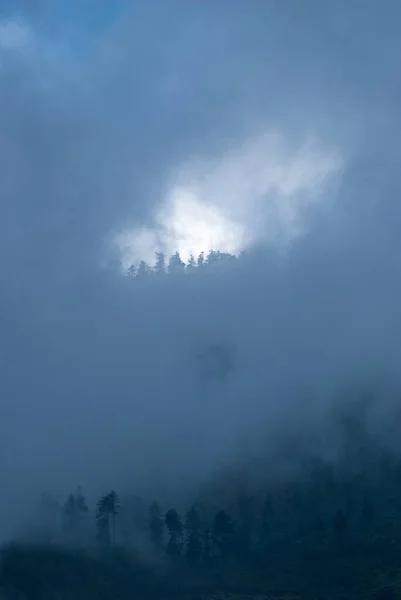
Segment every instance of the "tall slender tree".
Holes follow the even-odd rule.
[[[180,555],[182,551],[183,545],[183,525],[181,521],[180,517],[178,513],[175,509],[170,509],[165,516],[165,521],[167,528],[169,532],[169,539],[166,550],[169,555],[175,556]]]
[[[119,511],[120,503],[118,496],[114,490],[111,491],[100,499],[97,505],[96,517],[97,527],[97,538],[99,542],[108,545],[115,545],[115,518]]]
[[[193,272],[196,268],[197,264],[194,256],[191,254],[187,265],[186,268],[187,272]]]
[[[154,268],[154,273],[158,275],[165,275],[166,273],[166,263],[165,256],[164,254],[160,252],[156,252],[156,262]]]

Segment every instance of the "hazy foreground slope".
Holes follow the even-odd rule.
[[[92,541],[83,543],[76,521],[65,521],[67,502],[60,510],[64,538],[51,542],[20,541],[4,546],[1,552],[0,580],[5,598],[47,599],[60,598],[156,598],[265,598],[340,599],[344,598],[388,600],[401,597],[401,461],[365,440],[335,465],[316,461],[295,478],[253,489],[236,481],[219,482],[223,489],[217,496],[215,485],[182,514],[169,507],[166,512],[156,510],[153,503],[148,513],[138,518],[138,513],[132,513],[131,525],[118,525],[123,509],[122,503],[117,515],[117,540],[129,531],[131,538],[113,543],[112,537],[105,535],[100,501],[94,514],[97,535]],[[74,548],[74,535],[80,547]]]

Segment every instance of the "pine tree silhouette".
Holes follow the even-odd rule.
[[[119,499],[116,493],[113,490],[100,499],[97,505],[96,519],[97,527],[97,538],[99,542],[108,545],[115,545],[115,518],[119,511],[120,505]]]
[[[165,522],[169,532],[170,537],[167,546],[166,550],[169,555],[175,556],[181,554],[183,545],[183,526],[179,516],[175,509],[170,509],[165,516]]]

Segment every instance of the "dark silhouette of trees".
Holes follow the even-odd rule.
[[[156,501],[149,507],[138,497],[128,494],[119,499],[113,490],[99,500],[96,510],[96,533],[99,543],[107,547],[107,553],[101,549],[66,546],[74,561],[89,555],[94,558],[90,568],[99,560],[109,574],[114,568],[113,586],[117,585],[122,571],[133,574],[130,585],[137,576],[136,565],[142,555],[141,541],[148,538],[161,557],[164,552],[177,560],[152,560],[152,577],[161,572],[170,591],[177,581],[190,585],[207,586],[216,581],[221,588],[236,584],[245,588],[257,581],[266,588],[266,597],[273,597],[272,589],[302,591],[302,598],[339,597],[346,589],[350,599],[373,598],[394,589],[399,596],[401,541],[401,462],[393,456],[387,458],[382,448],[376,455],[370,449],[369,462],[357,470],[353,461],[349,467],[347,460],[326,464],[322,460],[303,463],[302,477],[274,479],[269,472],[265,488],[254,489],[249,478],[231,477],[221,472],[218,486],[205,487],[185,514],[184,524],[174,507],[164,515]],[[0,561],[0,596],[5,581],[12,583],[24,579],[22,586],[26,597],[40,598],[41,591],[37,573],[43,573],[55,582],[66,572],[72,579],[81,577],[82,562],[70,572],[69,558],[63,555],[62,566],[52,563],[51,550],[60,540],[60,524],[63,524],[64,537],[74,543],[81,540],[82,522],[86,522],[90,514],[83,493],[79,490],[69,496],[61,508],[53,495],[44,494],[35,514],[34,535],[41,526],[40,542],[49,550],[45,552],[8,553],[7,576],[2,579],[2,565]],[[97,591],[103,588],[99,583],[95,597],[109,597]],[[114,519],[118,516],[117,545]],[[163,535],[165,528],[169,533],[165,543]],[[47,567],[40,571],[43,560]]]
[[[156,252],[156,262],[154,268],[154,272],[158,275],[165,275],[166,273],[166,262],[164,253]]]
[[[210,250],[207,256],[206,260],[206,264],[211,265],[217,264],[218,263],[220,258],[219,253],[213,250]]]
[[[137,274],[137,267],[136,269],[135,265],[131,265],[127,270],[127,275],[131,278],[135,278]]]
[[[151,273],[151,269],[148,264],[143,261],[141,261],[137,269],[135,277],[140,280],[146,279]]]
[[[191,254],[186,268],[187,270],[187,272],[191,272],[195,271],[197,264],[194,256]]]
[[[238,585],[251,586],[256,580],[266,587],[266,598],[272,590],[303,588],[306,597],[339,597],[346,589],[350,599],[386,597],[388,589],[399,595],[399,557],[401,553],[401,505],[400,466],[380,457],[382,462],[360,472],[356,477],[342,465],[335,468],[317,464],[310,476],[292,482],[269,482],[268,494],[248,494],[248,486],[242,490],[236,479],[232,490],[229,478],[224,493],[224,507],[215,512],[216,496],[205,493],[185,514],[184,526],[177,511],[171,508],[163,517],[157,501],[143,511],[143,501],[132,495],[123,496],[121,503],[113,490],[98,501],[96,513],[96,532],[99,543],[107,547],[108,552],[70,548],[71,554],[53,555],[55,532],[50,530],[50,522],[43,521],[46,534],[40,538],[45,550],[32,547],[21,552],[10,549],[4,551],[5,561],[0,563],[0,586],[19,586],[19,592],[29,598],[52,597],[49,592],[54,589],[61,595],[60,576],[65,585],[75,584],[84,574],[87,557],[94,560],[87,566],[90,579],[102,560],[94,597],[109,597],[102,588],[105,576],[114,593],[124,573],[127,594],[118,596],[124,598],[136,597],[133,591],[142,570],[136,571],[136,548],[130,541],[146,527],[146,533],[156,550],[181,559],[168,562],[156,561],[170,586],[179,581],[189,585],[210,585],[210,581],[218,581],[222,589],[236,581]],[[64,533],[73,543],[80,540],[80,519],[87,520],[89,513],[83,493],[79,490],[69,496],[61,509],[51,494],[43,495],[41,506],[62,519]],[[127,537],[118,532],[118,545],[115,544],[115,518],[118,513],[118,528],[129,526]],[[166,526],[169,536],[164,549],[163,531]],[[90,598],[86,588],[81,596],[70,596]]]
[[[184,528],[179,515],[175,509],[170,509],[165,516],[165,521],[169,534],[169,539],[166,550],[169,555],[174,556],[180,555],[182,551],[183,547],[183,532]]]
[[[177,251],[175,254],[170,257],[168,268],[168,272],[171,273],[177,273],[184,272],[185,270],[185,264],[182,260],[179,253]]]
[[[115,518],[119,511],[120,505],[119,499],[116,493],[113,490],[100,499],[97,505],[96,517],[97,529],[97,540],[101,543],[108,546],[115,545]]]
[[[221,538],[225,536],[232,536],[234,533],[234,524],[232,518],[223,510],[219,510],[216,515],[214,522],[214,533],[216,537]]]
[[[138,264],[130,266],[127,270],[127,275],[132,278],[141,280],[148,279],[150,275],[162,277],[169,274],[188,273],[193,273],[198,270],[201,271],[205,267],[213,267],[222,263],[235,262],[239,259],[232,254],[213,250],[210,250],[207,255],[202,251],[196,259],[192,253],[190,256],[187,263],[183,261],[178,251],[168,258],[162,252],[156,252],[156,261],[153,267],[143,261]]]
[[[226,557],[233,550],[235,529],[234,522],[230,515],[223,510],[219,510],[215,516],[213,529],[214,537],[221,555]]]

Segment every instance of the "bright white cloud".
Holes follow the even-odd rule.
[[[153,213],[153,226],[126,231],[117,238],[124,268],[141,260],[153,263],[155,252],[163,252],[169,256],[178,250],[185,261],[191,255],[212,249],[237,254],[249,245],[259,240],[279,238],[289,240],[300,234],[304,229],[303,215],[306,207],[324,198],[325,186],[328,178],[338,174],[341,164],[340,154],[335,149],[322,147],[316,140],[308,139],[300,146],[294,149],[279,133],[269,132],[250,138],[237,148],[212,159],[192,161],[178,166],[171,175],[172,184],[166,197]]]
[[[187,260],[190,254],[199,255],[199,253],[213,248],[225,252],[236,253],[240,247],[246,244],[246,233],[242,225],[232,220],[223,212],[219,206],[208,202],[198,193],[189,188],[177,186],[173,188],[167,200],[166,204],[161,207],[160,211],[156,216],[156,222],[159,229],[162,233],[162,241],[169,254],[175,251],[179,252],[183,259]]]

